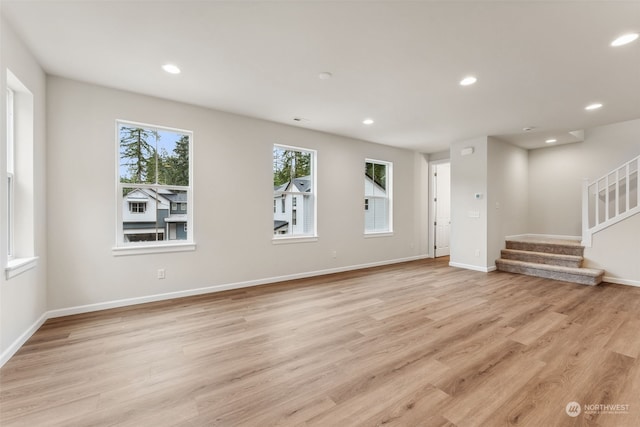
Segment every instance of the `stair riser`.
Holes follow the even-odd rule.
[[[550,253],[578,256],[583,257],[584,248],[580,246],[568,246],[539,243],[534,243],[515,241],[506,241],[506,248],[510,249],[526,251]]]
[[[573,267],[577,268],[581,267],[582,262],[581,260],[559,259],[551,257],[546,257],[542,255],[527,254],[519,253],[515,253],[507,251],[501,251],[501,258],[527,262],[537,263],[541,264],[562,266],[569,267]]]
[[[602,275],[597,277],[580,275],[579,274],[563,273],[551,271],[532,268],[525,268],[518,266],[507,265],[500,263],[496,263],[498,270],[508,272],[527,275],[531,276],[564,281],[580,284],[589,285],[596,285],[602,282]]]

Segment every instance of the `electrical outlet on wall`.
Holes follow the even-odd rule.
[[[165,269],[163,268],[157,270],[157,279],[165,279]]]
[[[475,252],[475,256],[478,257],[480,256],[480,249],[476,249]]]

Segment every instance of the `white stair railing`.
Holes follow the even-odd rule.
[[[582,245],[589,247],[592,243],[592,235],[622,220],[640,212],[640,155],[592,182],[585,178],[583,184],[582,211]]]

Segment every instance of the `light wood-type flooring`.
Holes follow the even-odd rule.
[[[0,426],[13,426],[319,426],[584,426],[639,427],[640,419],[640,288],[608,284],[592,287],[500,272],[483,273],[451,268],[444,259],[413,262],[47,320],[42,327],[0,371]]]

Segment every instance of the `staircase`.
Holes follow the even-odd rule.
[[[506,249],[501,250],[501,258],[496,261],[497,270],[502,271],[588,285],[596,285],[602,282],[604,271],[597,269],[582,268],[584,247],[579,242],[571,240],[540,238],[528,238],[506,239]]]

